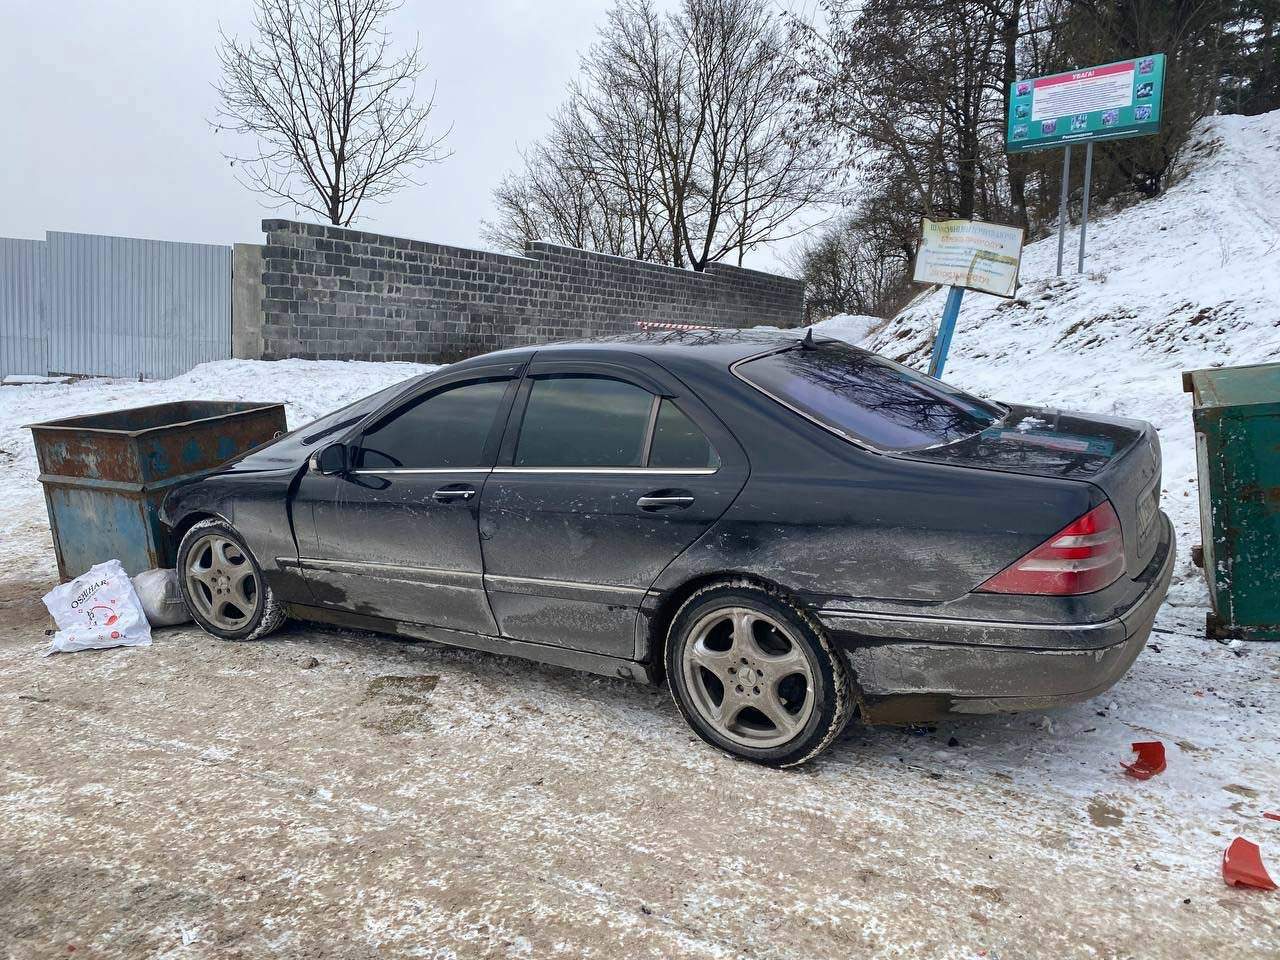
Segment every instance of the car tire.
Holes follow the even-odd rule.
[[[224,520],[213,518],[197,522],[183,536],[178,549],[177,568],[179,585],[184,601],[197,624],[208,633],[220,639],[231,641],[248,641],[260,639],[279,629],[286,619],[286,609],[276,598],[263,576],[259,563],[236,530]]]
[[[780,592],[746,581],[731,581],[701,587],[683,603],[671,621],[666,647],[666,673],[671,694],[684,719],[703,740],[736,756],[769,766],[784,767],[802,764],[828,747],[844,729],[855,707],[849,670],[819,624],[808,613]]]

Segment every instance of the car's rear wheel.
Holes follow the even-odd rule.
[[[706,586],[694,593],[675,614],[668,634],[666,665],[669,688],[682,715],[703,740],[741,757],[770,766],[790,766],[804,762],[826,748],[840,733],[854,710],[848,669],[821,629],[805,612],[778,593],[743,581]]]
[[[285,609],[275,598],[264,578],[258,562],[235,529],[225,522],[216,518],[201,521],[193,525],[182,538],[178,552],[179,586],[192,616],[205,631],[221,639],[235,641],[259,639],[277,630],[286,619]]]

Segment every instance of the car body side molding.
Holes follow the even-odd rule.
[[[658,677],[649,665],[622,658],[579,651],[568,648],[409,623],[329,608],[294,604],[289,607],[290,617],[354,629],[366,630],[492,653],[506,655],[609,677],[644,683],[655,683]]]

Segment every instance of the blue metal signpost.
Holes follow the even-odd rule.
[[[929,371],[930,376],[941,379],[957,321],[964,291],[968,289],[1004,297],[1014,297],[1024,235],[1021,228],[985,222],[965,220],[934,221],[926,217],[921,222],[921,239],[911,277],[917,282],[946,286],[949,290],[940,325],[936,335]]]
[[[941,379],[965,288],[958,286],[950,286],[939,330],[936,337],[928,374],[933,377]]]

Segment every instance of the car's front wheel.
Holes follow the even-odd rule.
[[[178,551],[178,569],[180,590],[195,621],[207,632],[220,639],[236,641],[259,639],[277,630],[286,619],[285,608],[275,598],[264,578],[258,562],[235,529],[225,522],[217,518],[203,520],[193,525],[182,538]]]
[[[854,710],[848,669],[817,624],[784,596],[753,584],[736,582],[711,585],[698,590],[683,604],[672,621],[667,644],[666,670],[673,698],[688,723],[705,741],[746,759],[772,766],[801,764],[826,748],[841,732]]]

